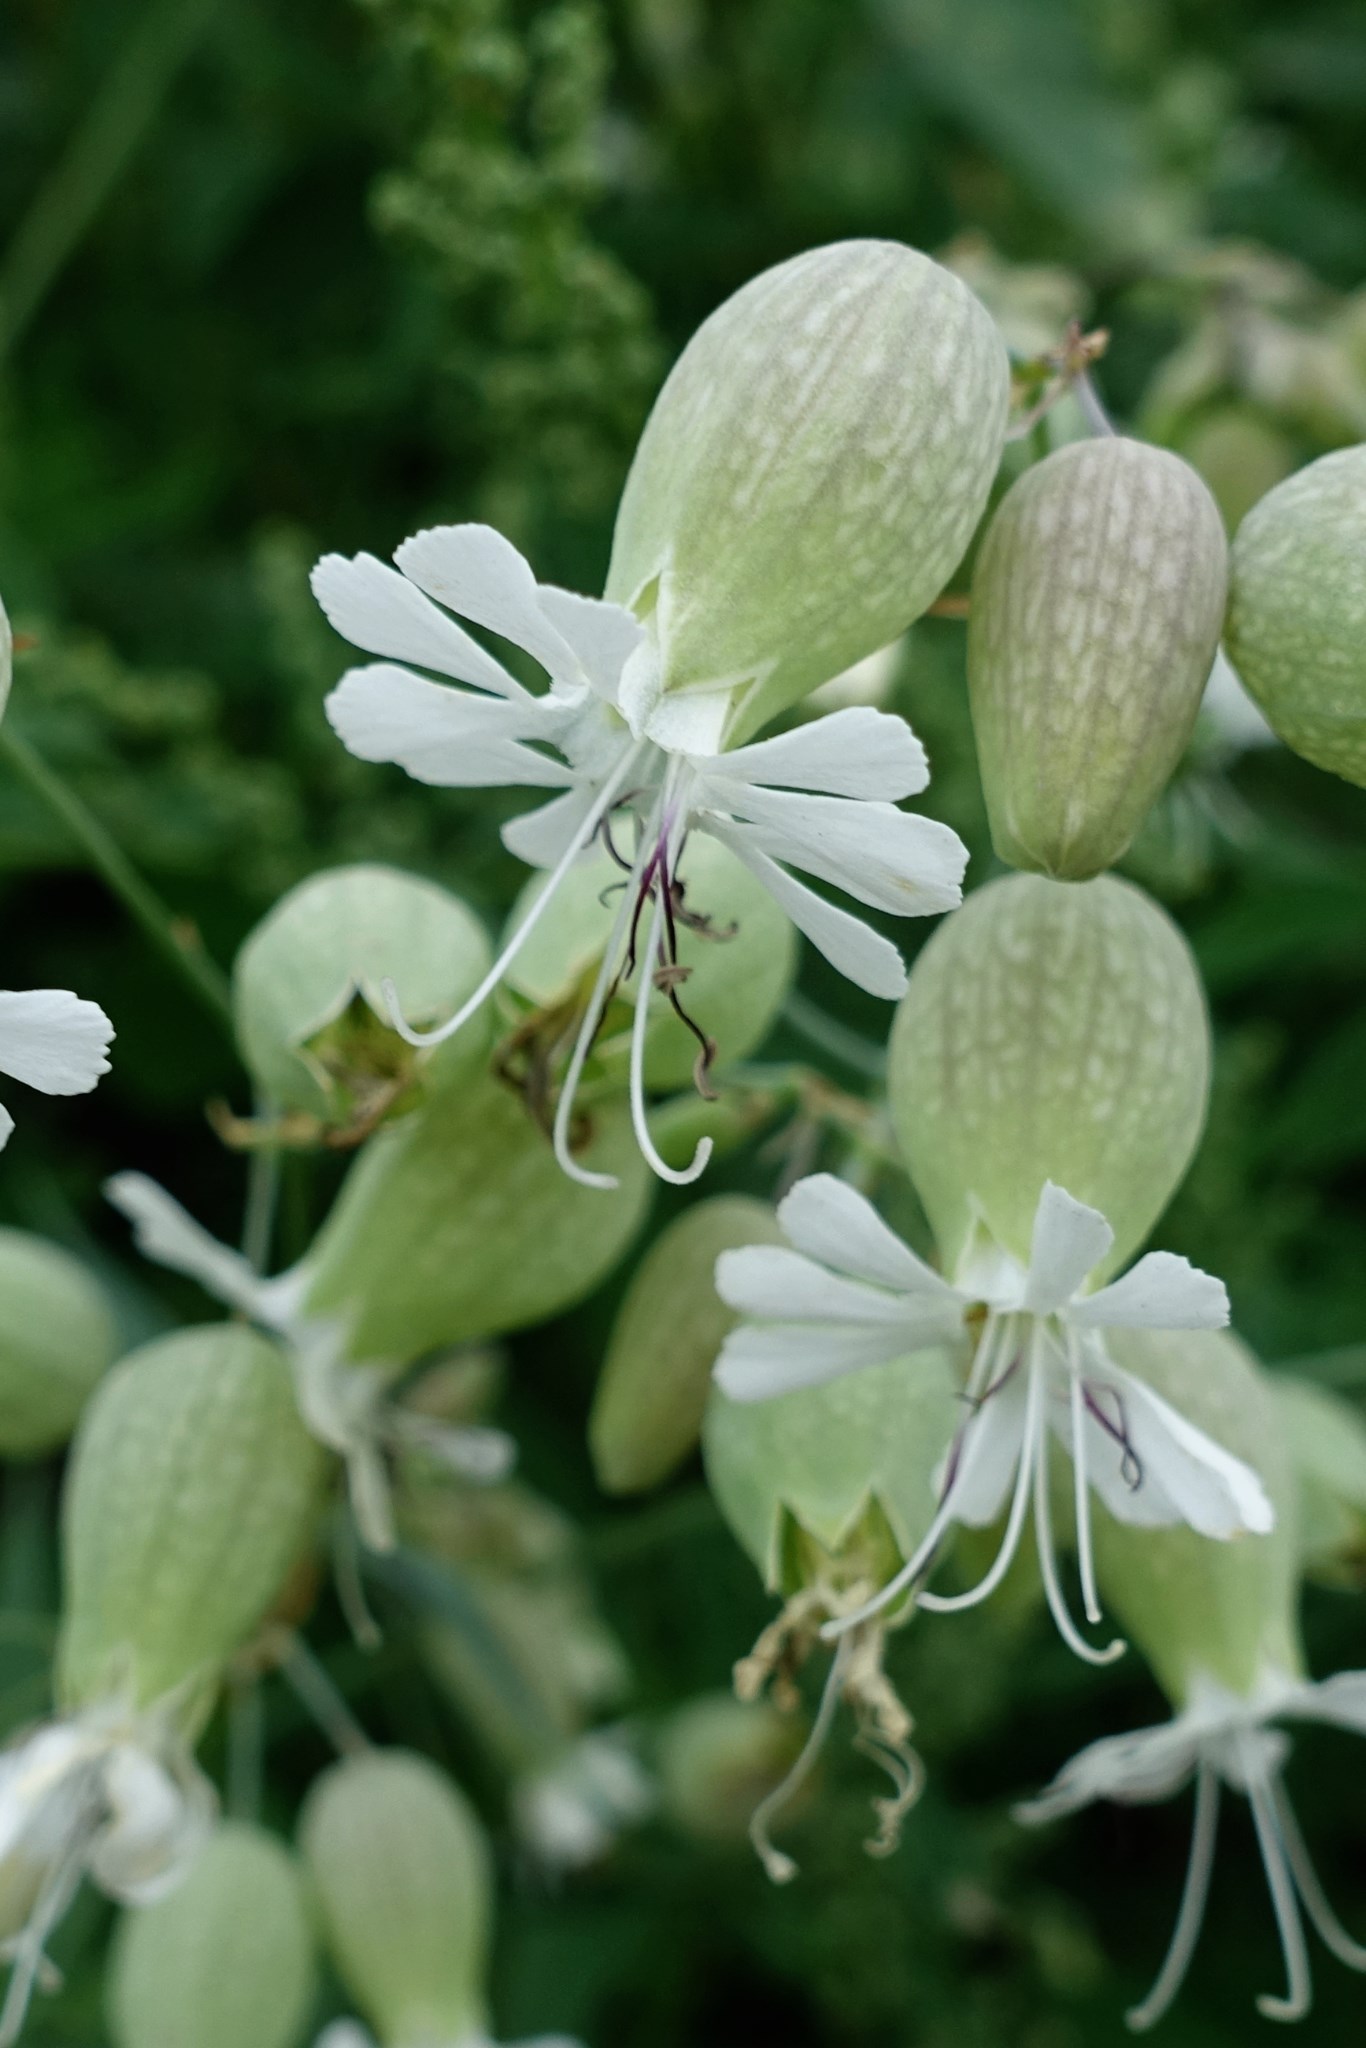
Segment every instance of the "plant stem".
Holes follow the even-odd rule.
[[[231,1036],[232,1014],[228,980],[205,952],[197,931],[185,920],[177,919],[141,876],[110,834],[69,786],[11,726],[0,727],[0,756],[6,759],[29,789],[63,822],[88,859],[154,946],[176,967],[187,984]]]

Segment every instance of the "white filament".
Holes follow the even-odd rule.
[[[1202,1762],[1197,1775],[1190,1851],[1184,1885],[1172,1938],[1159,1973],[1147,1997],[1126,2014],[1127,2025],[1135,2032],[1146,2031],[1165,2015],[1185,1980],[1201,1932],[1209,1891],[1217,1833],[1221,1788],[1214,1766]]]

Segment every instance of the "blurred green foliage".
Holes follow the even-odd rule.
[[[319,708],[345,657],[309,599],[305,570],[322,547],[388,549],[427,520],[489,517],[529,549],[541,575],[598,588],[616,492],[658,377],[699,317],[757,269],[817,240],[875,233],[939,250],[972,233],[980,284],[1009,330],[1061,297],[1113,331],[1099,380],[1115,413],[1204,461],[1226,507],[1366,425],[1366,24],[1347,0],[297,0],[8,0],[0,31],[0,583],[24,636],[10,714],[223,963],[284,886],[330,860],[391,859],[455,884],[492,918],[515,886],[493,830],[501,799],[451,799],[345,755]],[[1181,1878],[1186,1812],[1097,1810],[1041,1842],[1015,1831],[1007,1807],[1089,1737],[1160,1713],[1133,1659],[1101,1679],[989,1614],[911,1633],[897,1678],[916,1711],[932,1782],[894,1862],[863,1858],[865,1779],[837,1754],[797,1833],[803,1880],[775,1893],[744,1854],[648,1828],[551,1897],[533,1881],[509,1888],[494,2002],[507,2035],[555,2025],[603,2048],[738,2048],[762,2031],[798,2048],[1074,2048],[1112,2038],[1163,1949]],[[1219,1055],[1210,1135],[1161,1237],[1228,1281],[1240,1329],[1261,1351],[1365,1392],[1366,1154],[1366,800],[1274,748],[1234,756],[1211,736],[1154,819],[1132,863],[1190,930],[1210,987]],[[0,1215],[91,1251],[116,1284],[130,1339],[195,1299],[137,1275],[96,1194],[104,1173],[133,1163],[162,1177],[223,1236],[240,1222],[242,1176],[202,1120],[207,1097],[250,1107],[234,1054],[9,770],[0,769],[0,898],[7,983],[72,983],[116,1019],[115,1071],[80,1111],[33,1098],[0,1169]],[[531,1480],[574,1516],[646,1719],[724,1680],[766,1616],[755,1579],[689,1473],[653,1503],[610,1510],[592,1487],[582,1433],[611,1293],[514,1347],[506,1409]],[[1242,2041],[1267,1974],[1269,1921],[1245,1815],[1232,1816],[1202,1956],[1164,2038],[1177,2048]],[[422,1745],[455,1767],[497,1820],[500,1786],[457,1713],[410,1653],[419,1622],[391,1587],[386,1648],[366,1659],[325,1610],[328,1664],[373,1734]],[[41,1710],[54,1583],[50,1470],[8,1476],[0,1516],[0,1704],[12,1726]],[[961,626],[936,619],[914,632],[896,686],[935,763],[931,804],[969,839],[978,881],[991,871],[963,691]],[[1295,1776],[1304,1824],[1345,1920],[1366,1932],[1366,1777],[1339,1737],[1308,1738]],[[37,2047],[98,2042],[102,1907],[85,1898],[58,1942],[69,1988],[34,2014]],[[286,1826],[324,1748],[285,1699],[271,1701],[269,1817]],[[1315,1594],[1310,1641],[1317,1669],[1366,1663],[1360,1596]],[[283,1252],[305,1244],[331,1190],[331,1169],[300,1161],[286,1175]],[[1350,2038],[1361,1986],[1325,1960],[1305,2044]],[[888,1018],[807,962],[807,995],[879,1040]],[[774,1163],[746,1154],[716,1182],[771,1189]]]

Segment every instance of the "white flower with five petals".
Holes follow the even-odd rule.
[[[389,1398],[398,1369],[391,1363],[354,1361],[348,1356],[345,1318],[308,1316],[305,1304],[312,1276],[306,1260],[272,1279],[261,1276],[243,1254],[218,1242],[148,1175],[125,1171],[107,1181],[104,1194],[133,1225],[137,1249],[154,1262],[196,1280],[206,1292],[280,1340],[293,1370],[296,1401],[306,1429],[344,1461],[357,1528],[364,1542],[376,1551],[392,1548],[395,1540],[387,1464],[390,1453],[421,1453],[465,1479],[488,1484],[506,1477],[515,1459],[515,1445],[503,1431],[475,1425],[447,1426],[403,1407]]]
[[[1245,1696],[1205,1676],[1196,1679],[1185,1707],[1167,1724],[1102,1739],[1076,1755],[1042,1794],[1016,1810],[1026,1824],[1044,1823],[1102,1799],[1144,1805],[1171,1797],[1194,1780],[1195,1806],[1187,1874],[1169,1951],[1148,1996],[1126,2016],[1132,2029],[1144,2032],[1166,2013],[1185,1979],[1200,1934],[1211,1876],[1223,1784],[1249,1799],[1288,1976],[1285,1996],[1262,1995],[1256,2002],[1264,2017],[1288,2022],[1305,2017],[1311,2005],[1311,1982],[1300,1907],[1329,1949],[1353,1970],[1366,1971],[1366,1948],[1350,1938],[1333,1912],[1316,1874],[1282,1780],[1290,1739],[1274,1724],[1286,1719],[1325,1723],[1366,1735],[1366,1672],[1343,1672],[1317,1684],[1268,1668]]]
[[[872,709],[850,708],[774,738],[726,751],[727,692],[661,693],[652,632],[624,608],[537,583],[522,556],[491,528],[466,524],[421,532],[397,549],[394,570],[370,556],[326,556],[313,572],[314,593],[339,634],[382,660],[347,672],[327,701],[327,716],[347,748],[365,760],[395,763],[419,780],[445,786],[523,785],[556,791],[547,803],[504,827],[503,840],[516,856],[548,871],[547,884],[479,989],[437,1031],[413,1032],[388,992],[393,1023],[413,1045],[433,1044],[455,1032],[489,996],[554,899],[559,880],[598,837],[615,853],[614,826],[632,830],[620,908],[562,1085],[553,1142],[562,1167],[588,1186],[613,1184],[577,1164],[569,1150],[575,1092],[607,1004],[622,979],[676,991],[675,923],[678,862],[690,831],[707,832],[733,851],[837,970],[874,994],[893,999],[907,986],[904,965],[891,942],[796,878],[795,867],[878,909],[901,915],[930,915],[958,904],[967,851],[949,827],[896,808],[929,782],[924,749],[901,719]],[[657,1174],[682,1183],[697,1178],[711,1151],[705,1139],[686,1170],[670,1169],[659,1156],[646,1126],[643,1074],[648,1003],[637,1001],[630,1074],[631,1108],[639,1144]],[[547,672],[549,690],[532,694],[458,624],[452,613],[524,650]]]
[[[826,1174],[799,1182],[777,1210],[791,1247],[754,1246],[722,1253],[715,1272],[718,1293],[743,1319],[726,1339],[716,1369],[717,1384],[734,1400],[763,1399],[961,1338],[980,1319],[981,1329],[965,1391],[968,1414],[942,1466],[940,1504],[922,1543],[874,1602],[829,1627],[830,1634],[854,1626],[920,1582],[953,1524],[987,1527],[1009,1502],[1004,1539],[995,1562],[977,1588],[953,1596],[918,1593],[919,1604],[945,1612],[977,1603],[999,1586],[1018,1549],[1032,1499],[1039,1560],[1051,1612],[1068,1645],[1090,1661],[1108,1661],[1123,1645],[1097,1651],[1080,1636],[1063,1597],[1052,1528],[1048,1471],[1050,1438],[1058,1439],[1072,1456],[1079,1572],[1086,1616],[1100,1621],[1090,1534],[1090,1489],[1123,1521],[1150,1526],[1184,1523],[1213,1539],[1269,1529],[1274,1515],[1260,1479],[1106,1353],[1105,1328],[1214,1329],[1228,1323],[1228,1302],[1222,1283],[1167,1252],[1148,1253],[1119,1279],[1089,1294],[1083,1286],[1114,1243],[1106,1218],[1048,1182],[1039,1199],[1027,1269],[992,1244],[977,1247],[953,1284],[918,1258],[853,1188]]]

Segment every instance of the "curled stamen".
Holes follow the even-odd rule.
[[[1126,2013],[1127,2025],[1135,2032],[1147,2031],[1167,2012],[1184,1982],[1201,1932],[1210,1883],[1217,1833],[1220,1799],[1220,1781],[1212,1766],[1201,1763],[1197,1775],[1190,1852],[1177,1917],[1169,1947],[1157,1977],[1146,1998]]]
[[[904,1821],[923,1793],[926,1780],[924,1766],[918,1754],[906,1744],[895,1744],[885,1735],[863,1728],[854,1738],[853,1747],[887,1772],[894,1787],[893,1796],[873,1799],[873,1810],[877,1820],[877,1833],[863,1843],[866,1853],[877,1858],[889,1857],[899,1847]]]
[[[806,1743],[784,1778],[756,1807],[749,1824],[749,1837],[771,1882],[785,1884],[797,1875],[798,1864],[771,1841],[770,1822],[789,1803],[807,1779],[827,1739],[842,1689],[853,1646],[845,1639],[838,1645],[823,1687],[819,1704]]]
[[[711,1156],[713,1141],[709,1135],[700,1139],[688,1168],[679,1170],[669,1167],[658,1152],[648,1128],[644,1091],[644,1053],[649,1011],[648,990],[661,939],[663,918],[662,906],[658,898],[654,904],[641,972],[632,1031],[630,1067],[630,1100],[632,1120],[639,1148],[649,1164],[659,1177],[675,1185],[687,1185],[699,1178]]]
[[[1366,1948],[1351,1937],[1338,1919],[1324,1891],[1283,1785],[1277,1777],[1272,1783],[1271,1795],[1283,1845],[1293,1880],[1312,1925],[1330,1951],[1348,1967],[1366,1973]]]
[[[1102,1619],[1094,1565],[1085,1437],[1085,1413],[1081,1381],[1073,1360],[1069,1357],[1070,1374],[1071,1444],[1074,1485],[1074,1520],[1083,1606],[1088,1622],[1097,1626]]]
[[[552,1133],[553,1154],[563,1171],[580,1184],[602,1190],[613,1190],[618,1184],[616,1176],[592,1171],[574,1159],[570,1146],[575,1098],[582,1073],[617,981],[617,961],[632,908],[637,869],[643,869],[647,852],[643,844],[619,906],[560,1089]]]
[[[1034,1490],[1036,1545],[1047,1602],[1057,1628],[1067,1646],[1084,1661],[1099,1666],[1107,1665],[1124,1652],[1126,1645],[1122,1639],[1115,1638],[1103,1649],[1096,1649],[1083,1638],[1073,1621],[1062,1590],[1052,1532],[1048,1464],[1049,1439],[1047,1429],[1040,1430],[1035,1455]]]
[[[1313,2003],[1310,1969],[1294,1883],[1287,1860],[1277,1812],[1265,1774],[1246,1754],[1243,1759],[1245,1780],[1285,1964],[1287,1984],[1285,1996],[1263,1994],[1256,1999],[1257,2010],[1268,2019],[1291,2022],[1304,2018]]]
[[[1122,1395],[1115,1389],[1107,1389],[1115,1401],[1118,1412],[1118,1422],[1114,1421],[1104,1413],[1091,1386],[1083,1381],[1083,1397],[1087,1411],[1102,1429],[1121,1449],[1121,1477],[1132,1492],[1136,1492],[1143,1483],[1143,1466],[1129,1436],[1126,1411]]]

